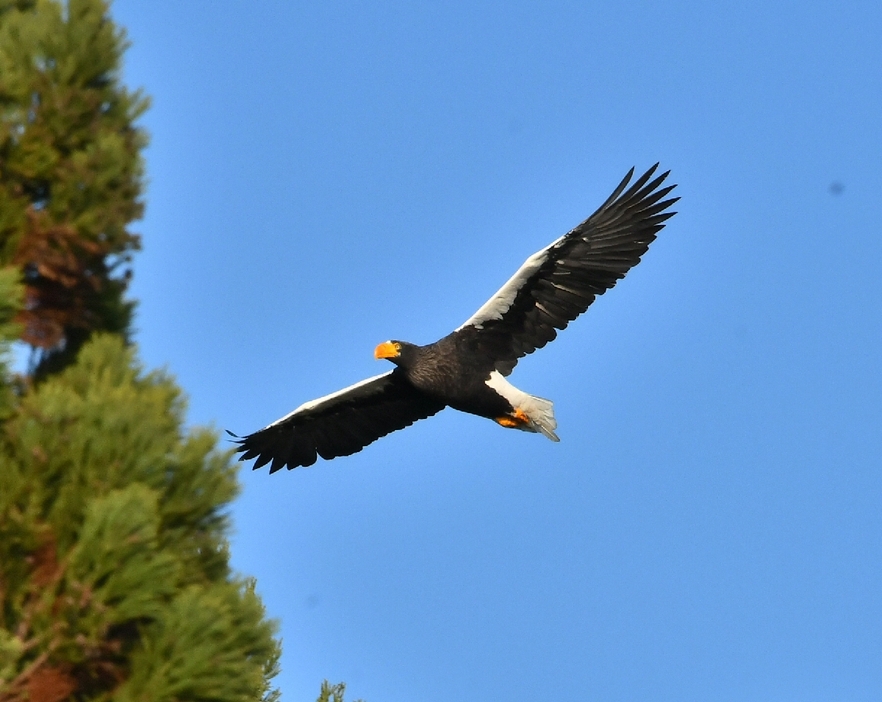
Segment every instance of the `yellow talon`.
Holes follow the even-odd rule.
[[[520,408],[516,408],[511,415],[505,415],[501,417],[495,418],[495,421],[502,426],[508,428],[518,428],[532,423],[529,418]]]

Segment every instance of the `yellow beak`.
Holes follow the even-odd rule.
[[[398,345],[392,342],[384,342],[377,346],[374,353],[376,359],[388,359],[397,357],[400,353],[400,349]]]

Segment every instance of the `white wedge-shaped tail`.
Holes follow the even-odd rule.
[[[556,443],[560,440],[554,431],[558,426],[553,411],[553,402],[544,398],[534,396],[522,391],[511,384],[498,371],[493,371],[485,383],[506,399],[512,406],[515,411],[520,410],[527,418],[529,422],[525,424],[511,427],[535,433],[540,433]]]

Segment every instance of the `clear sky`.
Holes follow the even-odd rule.
[[[660,161],[679,185],[679,211],[637,268],[546,348],[522,361],[511,378],[519,388],[555,400],[561,444],[450,410],[378,442],[357,455],[290,472],[242,471],[243,494],[234,506],[233,563],[253,577],[285,640],[281,684],[286,702],[315,699],[322,678],[348,682],[347,698],[379,702],[471,700],[814,701],[882,700],[882,2],[860,2],[447,2],[187,2],[119,0],[112,11],[132,39],[125,80],[151,94],[148,204],[132,293],[140,300],[137,337],[147,366],[167,366],[190,395],[190,421],[248,434],[309,400],[385,370],[372,348],[390,337],[428,344],[462,323],[533,253],[593,212],[628,169]]]

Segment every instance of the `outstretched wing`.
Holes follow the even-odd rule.
[[[676,213],[665,211],[680,198],[663,199],[676,185],[660,187],[670,172],[652,178],[659,165],[655,165],[628,187],[634,171],[633,167],[603,205],[591,216],[568,233],[529,258],[499,291],[454,333],[471,337],[470,341],[495,363],[496,370],[507,376],[520,358],[547,344],[573,320],[590,306],[596,297],[612,287],[638,262],[667,220]]]
[[[410,425],[443,409],[444,404],[427,397],[414,388],[398,370],[398,368],[327,396],[308,402],[261,430],[237,440],[241,461],[257,458],[252,468],[257,469],[271,461],[270,474],[287,465],[289,470],[301,466],[309,466],[316,462],[318,456],[327,459],[353,454],[382,436]]]

